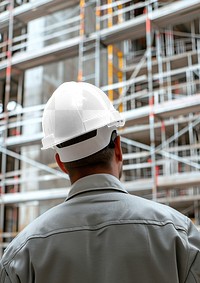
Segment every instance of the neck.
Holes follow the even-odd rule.
[[[81,167],[74,170],[72,171],[74,172],[69,172],[69,176],[71,183],[72,184],[79,180],[80,179],[87,176],[95,174],[109,174],[114,176],[119,179],[119,175],[117,171],[118,170],[113,170],[112,168],[108,169],[102,168],[89,168]]]

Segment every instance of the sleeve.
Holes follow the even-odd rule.
[[[0,263],[0,283],[12,283],[10,279],[9,278],[8,273],[7,275],[6,271],[1,262]]]
[[[188,253],[189,251],[188,266],[187,278],[185,282],[186,283],[200,283],[200,233],[193,224],[192,222],[189,223],[188,236]]]

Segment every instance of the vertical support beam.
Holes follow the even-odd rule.
[[[172,56],[174,52],[173,51],[174,46],[173,45],[173,34],[171,28],[171,26],[169,26],[166,31],[165,35],[166,43],[166,56],[168,57]],[[167,79],[167,88],[168,96],[168,100],[172,100],[172,96],[171,81],[171,76],[168,76]],[[171,70],[171,66],[169,58],[166,63],[167,72],[169,72],[169,74]]]
[[[192,43],[192,50],[195,51],[196,49],[196,44],[195,29],[195,24],[194,19],[191,23],[191,35],[192,39],[191,37]]]
[[[113,45],[109,45],[107,48],[108,52],[108,85],[112,85],[113,83],[113,62],[112,64],[113,60]],[[113,101],[114,97],[114,93],[112,89],[109,89],[108,92],[108,96],[111,101]]]
[[[13,225],[12,229],[13,235],[17,233],[19,230],[19,207],[17,206],[13,206]],[[24,85],[24,74],[22,73],[19,78],[18,82],[17,99],[17,103],[22,106],[23,85]],[[19,159],[15,159],[14,167],[14,171],[16,171],[20,169],[20,163],[21,163]],[[14,187],[14,193],[16,192],[20,192],[20,185],[18,184],[17,183]],[[16,135],[22,134],[21,133],[21,128],[22,127],[18,126],[16,128]],[[17,114],[17,122],[20,122],[21,118],[21,114]],[[16,175],[13,177],[17,180],[19,176],[17,175]],[[20,154],[20,148],[17,153]]]
[[[118,78],[118,82],[122,82],[123,80],[123,60],[124,62],[123,57],[123,52],[120,50],[117,51],[118,63],[118,72],[117,74]],[[118,16],[118,23],[122,23],[123,22],[123,18],[122,11]],[[119,98],[122,98],[123,94],[123,89],[121,86],[118,90],[119,94]],[[119,106],[119,111],[122,112],[123,112],[123,103],[121,102]],[[119,4],[118,7],[118,11],[122,10],[122,4]]]
[[[10,0],[8,5],[9,17],[8,40],[7,38],[7,59],[6,76],[5,95],[4,108],[5,118],[4,122],[5,128],[3,138],[3,146],[6,147],[6,141],[8,134],[8,117],[7,106],[10,98],[11,86],[11,81],[12,63],[12,59],[13,29],[13,15],[14,1]],[[2,171],[2,184],[1,193],[5,193],[5,179],[7,160],[7,155],[4,153],[2,153],[2,167],[1,165]],[[5,212],[5,206],[1,204],[0,213],[0,233],[4,233],[4,224],[6,220],[5,217],[6,217]],[[2,250],[0,250],[0,258],[1,256]]]
[[[107,0],[107,4],[108,8],[107,7],[108,19],[108,28],[112,27],[113,23],[112,12],[113,12],[112,3],[113,0]]]
[[[154,7],[154,10],[159,8],[159,4],[158,0],[157,0],[153,3]]]
[[[142,172],[141,168],[138,168],[134,171],[136,171],[135,176],[134,176],[132,172],[131,176],[132,174],[135,178],[139,178],[137,177],[141,178],[142,174],[140,173]],[[135,159],[136,164],[140,164],[141,163],[141,159],[139,156],[137,159],[136,157],[136,161]],[[136,153],[139,153],[140,152],[140,148],[138,147],[135,148]],[[132,160],[132,164],[134,164],[134,160]]]
[[[96,0],[96,35],[95,54],[95,85],[98,87],[100,87],[100,58],[101,54],[100,45],[100,28],[101,30],[100,21],[101,12],[100,7],[100,0]]]
[[[168,56],[172,56],[174,53],[174,46],[173,33],[171,25],[169,25],[166,31],[166,55]]]
[[[123,53],[122,51],[118,51],[117,53],[118,59],[118,82],[122,82],[123,80],[123,71],[122,73],[123,65]],[[119,93],[119,97],[121,98],[123,94],[123,88],[121,87],[118,89]],[[123,106],[122,101],[119,106],[119,111],[122,112],[123,112]]]
[[[22,105],[23,101],[22,95],[23,96],[24,80],[24,73],[22,73],[19,78],[18,81],[17,99],[17,103],[20,105]],[[17,122],[20,122],[21,118],[21,114],[17,114]],[[19,125],[16,129],[17,133],[20,133],[21,132],[21,128]]]
[[[108,56],[108,85],[112,85],[113,83],[113,45],[109,44],[107,48]],[[112,14],[112,0],[107,0],[108,7],[107,12],[109,16],[108,21],[108,28],[112,27],[113,23]],[[108,96],[111,101],[113,101],[114,97],[114,93],[112,89],[108,90]]]
[[[116,7],[118,7],[118,11],[122,12],[118,14],[118,22],[119,24],[123,22],[122,8],[122,4],[121,3]]]
[[[156,53],[158,64],[159,83],[159,96],[158,98],[159,102],[164,102],[164,88],[163,71],[163,67],[162,56],[161,39],[161,35],[159,31],[160,30],[156,30]]]
[[[11,81],[12,63],[12,57],[13,31],[13,9],[14,5],[13,0],[10,0],[8,8],[9,12],[9,27],[8,31],[7,48],[7,58],[6,77],[5,93],[4,110],[5,116],[5,120],[6,124],[8,122],[8,118],[7,105],[9,101],[10,97],[11,85]],[[7,137],[7,135],[5,135],[4,139],[8,138]]]
[[[191,70],[192,68],[192,58],[191,54],[188,54],[187,59],[188,57],[188,70],[186,71],[187,87],[187,95],[191,95],[194,94],[195,90],[194,86],[194,82],[193,71]]]
[[[194,145],[194,134],[193,127],[191,122],[189,122],[189,141],[190,145]],[[197,153],[195,149],[191,147],[190,150],[190,155],[192,161],[192,157],[194,157]],[[193,114],[191,113],[190,112],[189,116],[191,119],[192,121],[192,118]]]
[[[195,221],[195,225],[199,225],[200,223],[200,209],[199,202],[200,201],[196,200],[194,202],[194,211]]]
[[[150,139],[151,147],[150,145],[151,163],[151,171],[153,183],[152,194],[152,198],[155,202],[157,199],[157,183],[156,170],[155,149],[155,142],[154,121],[154,109],[153,111],[154,103],[153,83],[152,66],[152,34],[151,36],[152,31],[151,22],[149,16],[150,11],[151,13],[151,6],[149,5],[147,6],[146,23],[146,35],[147,55],[147,61],[148,81],[148,85],[149,101],[150,111],[149,115],[150,133]]]
[[[164,121],[162,119],[161,124],[161,142],[164,143],[166,139],[166,130]],[[166,162],[163,164],[163,175],[166,175]],[[165,158],[166,161],[166,158],[167,157],[162,157]]]
[[[179,162],[175,160],[170,161],[173,162],[174,166],[173,165],[170,174],[177,173],[178,173],[179,169]],[[179,131],[179,126],[177,122],[175,123],[174,124],[174,133],[180,132]],[[177,149],[179,143],[178,142],[178,138],[174,140],[174,145]],[[178,156],[179,155],[178,150],[174,153]]]
[[[127,63],[126,61],[127,57],[128,53],[129,55],[129,44],[128,40],[127,40],[123,42],[123,57],[124,55],[123,62],[123,69],[126,69]],[[122,102],[123,104],[123,110],[126,111],[127,111],[127,102],[126,101]],[[126,81],[126,72],[123,71],[123,81]],[[126,86],[124,86],[123,89],[123,94],[121,95],[125,95],[127,90]],[[131,101],[132,103],[132,100]]]
[[[83,44],[85,29],[85,0],[80,0],[80,32],[79,31],[80,38],[79,51],[79,55],[78,72],[78,76],[77,80],[80,81],[84,80],[83,79],[83,66],[82,62],[83,54]]]
[[[172,90],[171,77],[169,74],[167,77],[167,100],[172,100]],[[167,72],[170,73],[171,71],[171,67],[169,59],[167,59],[166,66]]]

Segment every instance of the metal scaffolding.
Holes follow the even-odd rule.
[[[41,67],[47,71],[42,77],[46,87],[44,92],[50,95],[57,85],[54,72],[50,72],[52,64],[63,64],[62,70],[67,78],[94,83],[107,93],[116,108],[120,109],[126,120],[126,126],[120,130],[124,158],[123,183],[130,193],[170,205],[194,219],[195,224],[200,225],[200,120],[199,116],[200,108],[200,0],[180,1],[169,1],[149,0],[145,1],[119,0],[50,0],[20,1],[0,1],[0,151],[1,155],[0,192],[0,253],[25,224],[22,220],[23,216],[23,206],[32,205],[37,208],[48,202],[65,199],[69,190],[68,177],[59,171],[55,163],[51,163],[44,153],[40,155],[41,125],[41,117],[46,99],[39,99],[40,103],[32,104],[31,99],[28,105],[25,104],[28,81],[27,72]],[[35,31],[30,25],[39,19],[47,20],[56,19]],[[30,146],[36,146],[36,157],[31,158]],[[55,16],[65,10],[63,17]],[[32,190],[32,182],[38,189]],[[37,129],[29,134],[30,128]],[[35,212],[34,217],[43,211]],[[65,183],[59,181],[65,179]]]

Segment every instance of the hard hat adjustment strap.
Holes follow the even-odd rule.
[[[61,143],[55,146],[59,147],[57,148],[62,148],[76,144],[84,141],[94,137],[97,135],[97,130],[92,130],[94,131],[89,132],[77,137],[71,139],[67,141]]]

